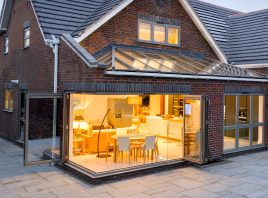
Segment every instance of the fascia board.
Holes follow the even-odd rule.
[[[106,14],[94,23],[88,27],[80,37],[74,39],[78,42],[79,43],[89,36],[91,34],[100,27],[108,21],[114,16],[117,14],[131,3],[135,0],[126,0],[122,2],[113,9]]]
[[[182,5],[193,21],[200,31],[214,51],[220,60],[224,63],[228,63],[226,55],[224,53],[216,42],[214,38],[210,33],[203,22],[195,11],[194,9],[191,5],[188,0],[179,0]]]

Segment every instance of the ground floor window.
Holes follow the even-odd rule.
[[[13,111],[13,90],[9,89],[5,89],[5,104],[4,106],[5,110],[12,111]]]
[[[258,94],[249,94],[245,95],[239,94],[235,94],[231,95],[224,95],[224,129],[223,133],[224,145],[224,152],[228,152],[240,150],[250,148],[259,145],[263,145],[264,129],[264,95]]]
[[[70,115],[69,160],[95,172],[102,172],[165,161],[179,159],[183,159],[183,137],[184,103],[183,95],[100,95],[78,94],[71,94],[70,101]],[[198,128],[200,131],[200,102],[196,101],[188,101],[187,110],[184,115],[188,118],[186,123],[188,128]],[[192,155],[199,155],[199,150],[200,141],[195,141],[199,132],[188,130],[194,141],[189,141],[187,154]]]

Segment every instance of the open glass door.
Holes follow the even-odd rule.
[[[206,131],[205,122],[206,114],[205,109],[206,103],[203,96],[185,96],[184,99],[184,154],[184,158],[189,161],[200,164],[204,164],[206,161],[206,140],[205,142],[206,136]]]
[[[60,159],[61,153],[61,144],[63,129],[63,94],[43,93],[26,93],[26,106],[25,110],[26,114],[25,127],[24,157],[24,163],[26,166],[39,164],[52,162],[53,160]]]

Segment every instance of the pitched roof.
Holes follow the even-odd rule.
[[[268,36],[267,31],[268,13],[268,9],[246,13],[244,13],[215,5],[211,4],[198,0],[189,0],[189,1],[215,39],[218,44],[222,49],[227,57],[229,62],[236,65],[250,65],[263,64],[268,63]]]
[[[245,13],[211,4],[198,0],[179,0],[183,4],[191,4],[195,11],[188,12],[189,14],[198,15],[198,17],[192,16],[193,20],[202,20],[201,28],[197,25],[206,38],[222,61],[226,62],[226,55],[231,63],[239,65],[268,63],[268,38],[266,24],[268,17],[268,10],[263,10],[249,13]],[[86,37],[92,32],[112,17],[127,5],[134,0],[31,0],[36,16],[45,39],[50,39],[52,35],[59,36],[65,33],[74,36],[82,35],[78,40]],[[3,6],[3,10],[0,17],[0,32],[5,31],[7,27],[12,4],[12,0],[4,0],[4,4],[8,2],[7,7]],[[190,8],[186,5],[185,9]]]
[[[91,24],[96,21],[117,5],[124,0],[31,0],[41,28],[43,32],[46,39],[51,37],[51,35],[59,36],[64,33],[76,35],[83,31]]]
[[[107,69],[114,71],[125,71],[148,72],[152,72],[169,73],[185,75],[198,75],[205,76],[209,79],[213,76],[223,77],[256,78],[267,78],[267,76],[259,73],[220,62],[220,61],[209,58],[202,54],[187,52],[173,51],[133,46],[124,45],[112,44],[97,52],[94,56],[99,63],[107,64]]]
[[[237,14],[241,14],[241,12],[222,7],[208,3],[202,1],[196,0],[189,0],[189,1],[210,32],[211,33],[218,44],[222,49],[226,55],[227,56],[228,56],[229,50],[229,43],[228,43],[230,28],[230,20],[229,16],[232,15]]]
[[[230,16],[230,25],[229,48],[229,52],[228,56],[231,63],[238,65],[253,64],[257,64],[268,63],[268,25],[267,27],[268,19],[268,9],[264,10],[258,11],[253,12]]]
[[[9,19],[11,13],[13,2],[13,0],[4,0],[2,6],[2,11],[0,6],[0,10],[1,12],[0,15],[0,33],[1,33],[7,30]]]

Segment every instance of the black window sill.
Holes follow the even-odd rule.
[[[29,46],[25,47],[22,49],[25,50],[31,47]]]
[[[4,112],[13,113],[13,110],[5,109],[3,109]]]
[[[8,53],[4,53],[4,55],[8,55]]]

